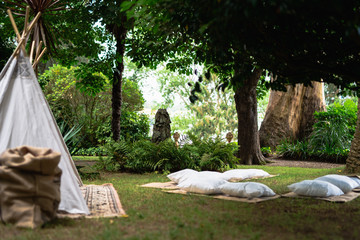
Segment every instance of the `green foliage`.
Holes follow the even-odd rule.
[[[125,110],[122,111],[121,120],[121,137],[127,141],[132,141],[130,142],[136,141],[140,139],[148,138],[149,136],[148,135],[150,130],[150,126],[149,119],[148,115],[142,113],[132,112]]]
[[[137,141],[132,143],[123,141],[115,142],[111,140],[107,142],[104,153],[108,157],[101,157],[98,166],[99,169],[104,169],[110,171],[116,171],[123,170],[142,173],[147,172],[159,171],[164,172],[171,172],[187,168],[202,170],[222,170],[235,167],[235,165],[238,161],[234,154],[237,148],[237,144],[227,144],[217,139],[215,140],[201,141],[192,136],[192,143],[187,143],[178,149],[174,142],[170,139],[157,144],[151,142],[145,139]]]
[[[220,83],[220,80],[213,74],[206,77],[201,75],[202,82],[200,85],[198,81],[194,86],[189,77],[182,74],[171,72],[167,69],[163,69],[158,72],[158,80],[166,106],[162,107],[167,107],[172,105],[176,95],[180,97],[181,101],[189,113],[187,114],[182,114],[172,118],[173,130],[192,134],[205,139],[209,138],[212,136],[220,136],[225,133],[231,131],[236,137],[237,121],[235,105],[233,95],[229,92],[224,92],[217,89],[217,87]],[[199,91],[196,94],[198,101],[191,103],[190,99],[193,87]]]
[[[158,144],[156,144],[146,140],[140,141],[134,143],[132,151],[133,157],[132,161],[128,163],[132,170],[136,172],[166,171],[165,172],[180,170],[186,168],[196,168],[196,165],[194,159],[192,159],[188,148],[177,148],[172,140],[169,139],[165,141]]]
[[[107,77],[101,73],[92,73],[93,78],[87,80],[77,78],[79,75],[86,76],[79,73],[80,69],[76,67],[67,68],[60,65],[53,65],[39,77],[39,81],[55,117],[60,126],[63,121],[67,124],[66,128],[70,129],[79,125],[83,126],[80,131],[75,137],[79,143],[79,153],[98,154],[102,152],[96,149],[87,151],[86,148],[93,148],[104,143],[111,135],[111,84]],[[127,90],[123,92],[124,110],[121,118],[123,127],[122,137],[133,141],[147,136],[149,131],[148,117],[146,115],[137,113],[132,111],[142,109],[144,101],[137,82],[128,79],[124,79],[124,89]],[[97,81],[97,86],[92,87],[88,84],[83,84],[84,81],[91,81],[95,78]]]
[[[12,53],[12,49],[8,46],[10,45],[7,40],[6,42],[0,34],[0,57],[1,55],[0,62],[0,71],[2,70]],[[0,22],[0,33],[2,30],[2,26]]]
[[[72,127],[70,129],[64,121],[59,124],[59,129],[63,137],[64,141],[67,146],[69,150],[70,154],[74,154],[77,150],[77,146],[79,142],[79,138],[78,134],[80,131],[82,127],[81,125],[75,125]]]
[[[101,157],[96,165],[96,168],[99,169],[110,171],[116,171],[125,170],[128,159],[131,155],[131,151],[129,146],[126,142],[122,140],[118,141],[109,140],[103,147],[106,157],[99,156]]]
[[[294,143],[288,140],[284,140],[277,146],[276,151],[279,154],[284,158],[291,159],[300,159],[305,160],[310,155],[308,147],[308,142],[306,141],[297,141]]]
[[[219,170],[229,166],[233,168],[238,161],[234,154],[237,150],[237,143],[232,143],[228,144],[224,142],[219,138],[214,139],[201,140],[193,136],[195,135],[190,135],[190,140],[191,138],[192,143],[196,148],[198,160],[199,165],[201,170]]]
[[[345,163],[348,154],[350,150],[351,143],[355,131],[357,116],[357,105],[353,100],[347,99],[342,103],[336,102],[328,107],[327,112],[316,112],[314,115],[317,121],[313,126],[313,131],[307,140],[300,142],[293,143],[289,141],[282,142],[277,148],[277,153],[281,154],[284,158],[299,159],[307,159],[311,158],[320,160]]]
[[[268,157],[272,154],[271,147],[263,147],[262,146],[261,151],[264,156],[264,157]]]
[[[100,147],[90,147],[88,148],[81,148],[77,149],[76,154],[76,155],[85,156],[103,156],[105,155],[104,150],[104,148]]]
[[[313,126],[315,130],[319,129],[323,127],[327,124],[335,124],[344,125],[343,128],[347,128],[349,132],[346,135],[347,138],[353,136],[355,132],[357,117],[357,103],[350,99],[347,99],[341,103],[340,101],[335,102],[331,105],[327,107],[327,112],[317,112],[313,115],[318,122]]]

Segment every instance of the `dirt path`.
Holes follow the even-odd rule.
[[[306,161],[287,160],[279,159],[274,159],[270,158],[272,159],[268,159],[272,162],[267,164],[269,166],[281,166],[294,167],[313,168],[330,168],[345,167],[345,164],[339,164],[322,162]]]

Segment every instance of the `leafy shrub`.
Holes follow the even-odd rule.
[[[317,112],[313,115],[317,121],[313,126],[313,131],[307,140],[300,142],[293,143],[289,141],[282,142],[277,148],[277,152],[285,158],[296,159],[310,159],[345,163],[348,154],[350,149],[352,139],[355,132],[357,116],[357,106],[355,102],[347,98],[343,103],[336,102],[328,107],[327,112]]]
[[[186,168],[196,168],[196,165],[194,161],[191,157],[191,153],[189,152],[189,148],[177,148],[172,140],[169,139],[165,141],[158,144],[153,143],[147,140],[141,140],[134,143],[132,150],[132,158],[128,165],[133,171],[140,172],[146,172],[158,170],[159,171],[174,171]]]
[[[272,154],[271,147],[263,147],[262,146],[261,151],[264,156],[264,157],[268,157]]]
[[[75,125],[72,127],[70,128],[64,121],[59,124],[59,129],[63,137],[64,141],[67,146],[70,153],[70,154],[74,154],[77,150],[78,144],[81,138],[80,138],[78,133],[79,133],[82,127],[81,125]]]
[[[124,141],[123,140],[117,141],[110,140],[103,148],[104,154],[107,156],[100,156],[100,158],[96,165],[96,168],[99,169],[110,171],[116,171],[125,170],[127,165],[128,159],[131,158],[131,149],[129,145]]]
[[[123,141],[118,142],[110,141],[105,146],[107,157],[102,157],[98,165],[99,169],[104,169],[110,171],[115,171],[124,170],[136,172],[148,172],[157,171],[168,172],[175,171],[187,168],[202,170],[220,170],[227,169],[234,166],[238,162],[234,154],[236,148],[235,144],[227,144],[218,140],[201,142],[193,137],[193,143],[184,145],[183,147],[177,148],[172,140],[169,139],[158,144],[153,143],[145,139],[137,141],[132,143]]]
[[[357,103],[350,99],[346,99],[343,103],[337,102],[336,102],[331,105],[327,106],[327,111],[323,112],[316,112],[314,113],[314,117],[319,123],[320,124],[315,123],[313,128],[318,128],[322,123],[320,122],[329,122],[330,124],[337,123],[341,123],[345,124],[349,131],[348,136],[351,137],[354,135],[356,126],[357,116]]]
[[[121,136],[124,140],[134,142],[143,139],[148,138],[149,133],[150,129],[150,123],[148,115],[140,113],[123,110],[121,116]]]
[[[105,154],[104,148],[102,147],[92,147],[88,148],[83,148],[77,149],[76,153],[77,155],[86,156],[104,156]]]
[[[288,140],[283,140],[280,145],[277,146],[276,151],[279,154],[283,157],[285,158],[294,159],[307,159],[308,156],[312,154],[309,154],[308,146],[308,142],[306,141],[300,142],[302,141],[298,141],[294,143]]]
[[[111,90],[112,86],[111,82],[104,74],[97,72],[85,71],[78,67],[67,68],[60,65],[53,65],[39,77],[39,82],[42,88],[56,120],[60,124],[65,121],[69,129],[77,125],[82,125],[78,140],[78,149],[86,149],[105,144],[106,140],[111,137]],[[122,138],[134,141],[147,136],[149,132],[148,116],[136,112],[143,108],[144,100],[137,81],[124,78],[123,91],[123,108],[121,120],[122,128]],[[76,151],[72,153],[81,154]]]
[[[202,152],[201,160],[199,165],[202,170],[218,170],[223,169],[228,166],[232,168],[235,167],[236,162],[237,164],[237,159],[234,155],[234,147],[233,149],[234,144],[227,144],[218,140],[217,140],[213,142],[209,141],[205,142],[200,148],[204,145],[206,145],[209,150],[209,152]]]

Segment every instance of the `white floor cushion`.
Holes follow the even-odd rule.
[[[319,180],[305,180],[300,182],[289,185],[288,188],[299,195],[315,197],[323,197],[338,196],[344,194],[344,192],[336,186],[328,182],[323,181]]]
[[[349,177],[356,182],[358,186],[356,187],[360,187],[360,179],[357,177]]]
[[[254,178],[265,177],[270,176],[270,174],[263,170],[259,169],[231,169],[233,170],[229,170],[223,173],[222,174],[223,179],[229,181],[239,181],[241,180]]]
[[[266,197],[274,196],[276,195],[274,191],[267,186],[261,183],[251,182],[245,182],[235,183],[229,182],[219,187],[224,194],[231,196],[247,198],[251,198]]]
[[[167,175],[168,178],[172,181],[176,183],[178,183],[182,180],[185,180],[192,175],[196,173],[198,173],[199,172],[192,169],[185,169]]]
[[[315,180],[319,180],[328,182],[336,186],[342,190],[345,193],[352,191],[352,189],[358,187],[358,183],[349,177],[342,175],[333,174],[329,174],[315,179]]]
[[[226,183],[226,181],[220,178],[214,177],[210,177],[202,176],[198,174],[195,174],[185,180],[180,182],[178,185],[179,188],[188,192],[203,194],[217,194],[221,193],[220,186]]]

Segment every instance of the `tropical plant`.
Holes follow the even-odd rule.
[[[283,141],[276,149],[277,153],[281,155],[285,158],[298,159],[316,159],[325,161],[340,162],[344,163],[349,152],[355,130],[357,117],[356,113],[357,111],[357,104],[351,99],[347,99],[341,102],[337,101],[329,106],[327,111],[314,113],[314,116],[317,121],[313,126],[313,130],[310,136],[304,141],[298,141],[294,143],[288,140]]]
[[[237,143],[232,143],[228,144],[223,141],[219,138],[211,139],[201,139],[201,140],[193,135],[190,135],[190,140],[191,138],[192,143],[191,145],[195,148],[196,154],[193,155],[194,158],[199,165],[202,170],[221,170],[227,166],[234,167],[239,161],[235,156],[237,148]]]
[[[103,149],[105,156],[100,156],[100,158],[96,165],[96,168],[99,169],[110,171],[116,171],[125,170],[129,157],[130,159],[131,151],[129,145],[124,141],[123,140],[115,141],[110,139],[103,147]]]
[[[81,137],[79,137],[79,133],[83,126],[81,125],[75,125],[70,128],[67,125],[65,121],[63,121],[58,125],[59,127],[59,129],[63,137],[64,141],[67,146],[69,150],[70,154],[74,154],[78,149],[78,144],[81,140]]]
[[[202,141],[192,136],[190,142],[187,141],[184,145],[178,148],[171,139],[161,142],[157,144],[145,139],[134,142],[126,142],[122,140],[118,143],[110,139],[104,147],[104,154],[108,156],[101,157],[97,168],[111,171],[116,171],[123,170],[142,173],[155,171],[166,172],[170,172],[188,168],[200,170],[211,170],[222,171],[226,169],[233,168],[238,163],[238,159],[234,155],[237,148],[236,144],[227,144],[219,139]]]

